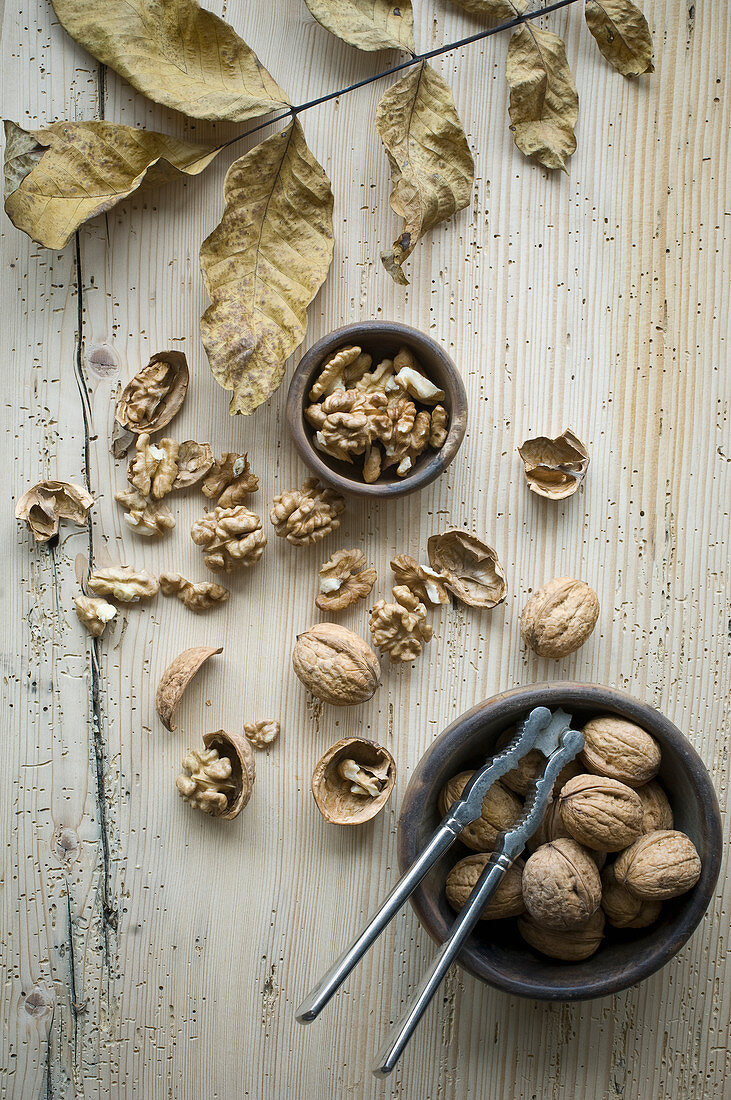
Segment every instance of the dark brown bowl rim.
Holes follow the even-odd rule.
[[[286,398],[286,418],[293,441],[301,457],[319,478],[343,493],[371,498],[391,498],[405,495],[424,488],[442,474],[454,459],[464,439],[467,420],[467,400],[465,387],[454,363],[443,347],[429,336],[410,326],[397,322],[369,320],[350,324],[333,331],[314,344],[304,355],[295,369]],[[304,417],[305,400],[313,376],[325,357],[343,343],[360,338],[367,341],[369,334],[393,336],[394,343],[406,343],[418,349],[427,347],[438,360],[449,384],[444,387],[449,404],[450,421],[447,439],[442,448],[419,460],[413,472],[398,481],[369,484],[351,478],[339,472],[322,458],[312,445]]]
[[[402,874],[417,857],[414,823],[418,820],[430,774],[452,753],[455,741],[486,721],[497,722],[504,716],[506,728],[516,720],[515,703],[520,699],[520,711],[529,712],[534,706],[596,707],[597,711],[612,711],[640,724],[666,742],[685,766],[698,793],[699,814],[708,842],[700,878],[689,897],[687,907],[675,918],[667,939],[631,965],[584,982],[555,984],[512,979],[490,964],[483,949],[474,948],[470,940],[459,957],[459,964],[482,981],[509,994],[541,1000],[562,1001],[586,1000],[617,993],[634,985],[661,969],[682,947],[694,932],[713,897],[722,859],[723,833],[717,797],[705,764],[678,728],[657,710],[622,691],[591,683],[556,681],[512,689],[489,698],[463,714],[439,735],[420,760],[406,790],[398,822],[397,856]],[[438,945],[443,943],[451,929],[433,900],[421,885],[410,899],[421,925]]]

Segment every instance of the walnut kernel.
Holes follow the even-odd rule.
[[[222,454],[221,458],[214,462],[201,487],[204,495],[211,499],[217,498],[217,506],[221,508],[233,508],[243,503],[245,497],[258,491],[258,477],[251,472],[247,454],[231,453],[227,452]]]
[[[445,575],[427,566],[422,566],[413,558],[403,553],[391,560],[391,568],[394,574],[396,586],[406,586],[419,601],[432,606],[437,606],[448,602],[448,594],[444,583],[446,579]]]
[[[390,603],[382,599],[376,602],[370,615],[369,626],[374,643],[381,652],[387,652],[391,662],[412,662],[422,653],[424,644],[430,642],[433,632],[431,627],[426,621],[427,609],[410,590],[404,586],[398,586],[393,589],[397,602]]]
[[[225,819],[234,819],[248,803],[252,792],[255,776],[255,766],[253,752],[247,740],[240,735],[220,730],[203,736],[204,750],[192,750],[183,761],[183,772],[176,781],[178,791],[186,802],[205,813]]]
[[[189,381],[189,373],[185,355],[175,350],[154,354],[148,364],[133,377],[122,392],[117,402],[115,416],[118,423],[135,434],[154,432],[166,426],[180,410],[186,395]]]
[[[244,734],[254,747],[258,749],[265,749],[270,745],[279,737],[280,731],[280,723],[272,719],[266,719],[258,722],[244,723]]]
[[[88,588],[97,595],[108,595],[126,604],[154,597],[159,589],[159,583],[156,577],[145,570],[136,570],[133,566],[122,565],[96,569],[89,576],[87,583]]]
[[[128,510],[124,513],[125,522],[139,534],[149,537],[158,537],[175,527],[175,520],[167,505],[158,500],[151,500],[141,494],[138,490],[133,488],[129,490],[121,490],[115,493],[115,500]]]
[[[317,478],[307,478],[300,489],[290,489],[275,497],[270,514],[270,519],[278,536],[285,538],[293,545],[300,546],[310,545],[324,538],[340,526],[339,515],[345,510],[345,501],[341,494],[322,485]]]
[[[212,512],[208,512],[191,526],[191,536],[194,542],[202,548],[204,561],[207,567],[215,572],[230,572],[236,568],[253,566],[261,557],[267,540],[262,528],[260,517],[243,505],[231,508],[216,507]]]
[[[193,583],[178,573],[164,572],[159,577],[161,592],[166,596],[174,595],[190,610],[196,612],[202,612],[227,601],[230,596],[229,590],[222,586],[208,581]]]
[[[359,549],[337,550],[319,569],[320,580],[319,593],[315,601],[317,607],[324,612],[333,612],[345,609],[370,594],[376,579],[376,570],[372,568],[365,568],[366,560],[365,555]]]
[[[93,637],[101,637],[107,625],[117,614],[117,608],[100,597],[91,597],[83,594],[75,598],[75,607],[78,618]]]

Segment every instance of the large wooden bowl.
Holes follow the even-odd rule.
[[[290,433],[302,458],[319,478],[344,493],[373,498],[386,498],[400,496],[419,490],[437,478],[453,460],[464,438],[467,420],[467,400],[464,385],[452,360],[434,340],[413,328],[397,322],[365,321],[340,328],[316,343],[304,356],[295,370],[287,395],[286,414]],[[443,447],[438,452],[427,448],[417,459],[412,470],[405,477],[398,477],[394,467],[387,469],[374,484],[364,482],[358,459],[351,465],[337,460],[316,449],[313,442],[314,430],[304,417],[310,388],[322,365],[335,350],[348,344],[360,346],[372,355],[375,365],[381,359],[392,356],[404,345],[411,349],[427,376],[445,392],[444,404],[450,416],[448,435]]]
[[[420,761],[407,789],[399,821],[398,856],[402,872],[414,861],[441,819],[437,807],[438,792],[449,778],[460,771],[481,765],[492,751],[498,736],[536,706],[561,707],[574,716],[574,729],[592,716],[609,712],[636,722],[653,735],[662,747],[662,763],[659,778],[671,802],[677,828],[690,835],[703,861],[700,880],[690,893],[664,903],[659,921],[648,929],[619,931],[607,925],[605,940],[595,955],[583,962],[565,963],[544,957],[521,940],[514,921],[481,921],[460,956],[460,964],[476,977],[507,993],[545,1000],[567,1001],[588,999],[613,994],[643,980],[664,966],[690,938],[713,897],[722,855],[722,829],[716,794],[703,762],[680,731],[658,711],[619,691],[592,684],[557,682],[518,688],[494,697],[465,713],[441,734]],[[411,899],[419,920],[437,944],[445,941],[455,917],[443,894],[447,871],[468,852],[458,842],[422,883]]]

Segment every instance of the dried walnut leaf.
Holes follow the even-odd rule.
[[[305,0],[308,8],[317,21],[330,32],[349,44],[365,51],[373,51],[385,49],[400,49],[414,53],[413,16],[411,0],[354,0]]]
[[[567,498],[577,491],[586,473],[589,462],[588,450],[571,430],[567,429],[560,436],[553,438],[541,436],[526,440],[517,450],[524,464],[526,480],[531,491],[548,499],[559,500]]]
[[[154,354],[148,364],[139,371],[124,388],[117,402],[115,416],[117,422],[130,431],[138,434],[154,432],[166,426],[180,410],[185,399],[189,381],[189,372],[186,358],[182,352],[167,351]]]
[[[431,566],[445,576],[445,585],[456,598],[467,605],[482,608],[493,608],[506,599],[507,585],[504,572],[494,549],[470,533],[455,529],[451,529],[439,535],[431,536],[428,541],[428,554]]]
[[[174,712],[186,688],[203,664],[212,656],[222,652],[222,647],[191,647],[180,653],[165,669],[158,686],[156,696],[156,706],[157,712],[164,726],[171,731],[176,728],[173,722]]]
[[[333,196],[327,176],[306,145],[301,125],[296,118],[287,129],[266,139],[229,167],[224,186],[226,205],[221,222],[200,248],[201,269],[211,303],[201,321],[201,333],[214,377],[223,388],[233,391],[230,412],[250,414],[278,388],[283,378],[284,362],[301,342],[306,332],[307,308],[327,276],[333,253]]]
[[[318,608],[323,611],[332,613],[346,608],[369,595],[376,580],[376,569],[366,567],[365,555],[358,549],[336,551],[319,569],[320,581],[320,591],[315,601]]]
[[[63,28],[97,60],[110,67],[151,100],[193,117],[214,120],[242,121],[265,113],[275,106],[288,103],[287,98],[253,52],[227,23],[192,0],[132,0],[122,6],[90,0],[51,0]]]
[[[602,54],[613,67],[624,76],[632,76],[653,72],[652,57],[652,39],[646,18],[631,0],[586,0],[585,7],[586,23]]]
[[[506,64],[506,74],[510,90],[509,112],[515,144],[526,156],[533,158],[548,168],[566,170],[566,160],[576,149],[574,129],[578,116],[578,93],[567,61],[564,41],[557,35],[526,23],[514,32],[509,42]]]
[[[6,144],[5,157],[5,210],[13,224],[43,246],[54,249],[62,249],[83,223],[114,206],[144,184],[157,184],[201,173],[220,151],[220,146],[194,144],[159,133],[104,121],[58,122],[43,129],[27,132],[8,119],[5,123]]]
[[[407,285],[408,281],[401,267],[427,231],[468,205],[471,195],[474,176],[474,162],[448,84],[424,61],[386,91],[378,104],[375,125],[386,150],[391,169],[393,186],[389,202],[395,213],[404,219],[404,226],[391,251],[382,253],[382,259],[387,271],[398,284]]]
[[[60,519],[68,519],[81,526],[86,523],[89,510],[94,503],[94,499],[86,489],[72,483],[57,481],[43,481],[35,485],[24,493],[16,503],[15,514],[16,518],[25,521],[37,542],[48,542],[58,534]]]
[[[179,573],[165,572],[160,574],[159,580],[162,593],[166,596],[174,595],[189,609],[195,612],[202,612],[227,601],[230,596],[229,590],[224,587],[213,582],[206,581],[195,583],[188,580]]]

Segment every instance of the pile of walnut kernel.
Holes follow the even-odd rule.
[[[398,477],[409,475],[419,456],[428,448],[440,450],[447,438],[449,417],[443,402],[445,395],[424,373],[410,349],[402,346],[392,358],[384,358],[374,368],[372,356],[356,345],[341,347],[324,363],[309,393],[310,403],[305,410],[305,417],[314,429],[313,445],[322,452],[342,462],[353,464],[355,458],[362,460],[362,476],[366,483],[375,483],[384,471],[394,466]]]
[[[584,725],[585,747],[577,760],[570,763],[556,781],[553,799],[538,830],[528,842],[529,856],[516,860],[480,916],[483,921],[516,918],[519,933],[531,947],[549,957],[567,962],[589,958],[602,943],[606,922],[616,929],[643,929],[658,920],[663,902],[691,890],[701,875],[701,861],[690,838],[674,828],[673,811],[657,776],[662,756],[656,740],[638,725],[614,715],[598,715]],[[448,874],[445,887],[448,902],[457,912],[465,905],[494,848],[500,832],[510,828],[523,812],[522,800],[546,763],[537,749],[524,756],[520,764],[487,792],[480,819],[465,828],[459,838],[472,852],[456,864]],[[440,794],[440,810],[446,812],[474,773],[467,771],[452,778]],[[502,748],[515,733],[509,729],[495,747]]]

